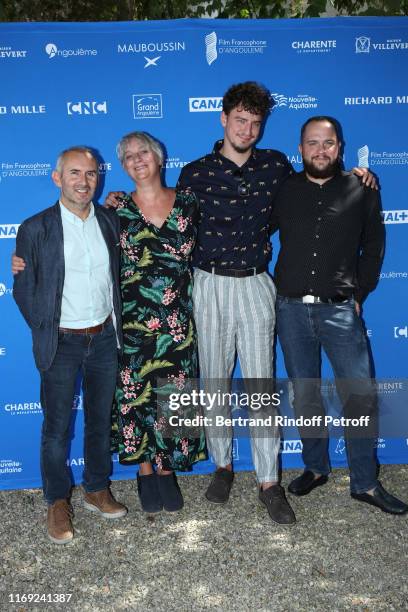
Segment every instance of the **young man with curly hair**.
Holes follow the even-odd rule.
[[[293,171],[285,155],[277,150],[256,148],[263,124],[273,104],[270,94],[264,87],[254,82],[246,82],[231,86],[224,96],[221,123],[224,129],[224,139],[215,143],[212,153],[185,166],[179,180],[179,187],[193,190],[199,199],[200,213],[198,241],[193,258],[195,268],[194,287],[194,312],[198,334],[200,374],[208,390],[228,391],[235,360],[237,354],[247,390],[270,391],[273,377],[273,340],[275,321],[275,286],[267,271],[270,258],[269,221],[275,196],[281,184]],[[271,519],[282,524],[295,523],[295,516],[278,481],[279,433],[273,428],[250,428],[252,456],[259,487],[259,499],[267,508]],[[228,499],[233,480],[232,455],[232,428],[211,426],[206,428],[207,445],[217,467],[213,478],[206,492],[206,498],[213,503],[225,503]],[[216,415],[229,415],[229,407],[219,405],[207,413],[214,424]],[[271,414],[272,407],[265,411]]]

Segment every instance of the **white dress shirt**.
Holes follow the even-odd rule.
[[[112,281],[110,267],[109,253],[95,214],[94,206],[91,202],[89,215],[84,221],[67,209],[60,201],[64,243],[65,275],[62,298],[60,326],[73,329],[92,327],[105,321],[112,311]]]

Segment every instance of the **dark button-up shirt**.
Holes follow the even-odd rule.
[[[240,167],[219,153],[223,141],[218,141],[215,145],[213,152],[185,166],[182,170],[178,183],[179,188],[193,190],[199,201],[200,216],[197,245],[193,254],[193,266],[209,265],[229,269],[242,269],[264,265],[269,261],[271,251],[269,222],[274,199],[282,183],[293,170],[284,154],[274,150],[253,149],[252,154],[244,165]]]
[[[358,177],[341,171],[323,185],[309,181],[304,172],[293,176],[285,182],[276,200],[271,222],[272,232],[278,228],[281,246],[275,270],[275,280],[279,294],[288,297],[298,297],[309,294],[325,298],[354,296],[358,302],[362,302],[369,292],[373,290],[377,283],[384,252],[384,233],[378,192],[363,186]]]

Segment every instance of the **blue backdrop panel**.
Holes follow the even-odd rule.
[[[299,20],[187,20],[159,22],[55,24],[0,24],[0,71],[2,86],[0,94],[0,373],[0,488],[30,487],[40,485],[38,451],[41,416],[38,374],[33,365],[30,334],[11,297],[12,281],[9,264],[19,222],[55,202],[58,194],[50,178],[56,157],[62,149],[75,144],[91,145],[100,151],[103,178],[98,196],[101,201],[108,190],[132,187],[116,159],[115,146],[121,135],[133,130],[146,130],[166,144],[166,184],[175,185],[181,166],[210,150],[222,133],[219,118],[221,96],[232,83],[250,79],[261,81],[272,91],[277,105],[268,121],[260,145],[283,150],[298,171],[302,164],[297,150],[299,127],[312,114],[331,114],[341,122],[345,136],[345,164],[348,169],[356,164],[368,165],[380,176],[388,249],[378,287],[365,306],[365,318],[376,363],[377,378],[396,378],[402,387],[386,396],[393,422],[399,423],[403,415],[408,342],[407,294],[408,290],[406,167],[408,163],[408,78],[405,68],[408,56],[408,18],[340,18]],[[402,425],[397,436],[385,433],[378,443],[380,461],[387,463],[408,462],[407,430]],[[76,415],[69,461],[76,481],[80,478],[83,460],[82,439],[83,416],[80,392],[73,406]],[[284,467],[301,466],[299,435],[296,430],[283,432],[282,459]],[[238,469],[252,469],[248,441],[238,435],[233,445]],[[331,446],[333,465],[345,465],[344,440],[340,437]],[[119,466],[114,461],[114,478],[132,477],[135,470]],[[277,374],[286,376],[278,346]],[[197,464],[196,472],[207,472],[212,466],[209,462]],[[331,376],[328,364],[324,362],[324,375]]]

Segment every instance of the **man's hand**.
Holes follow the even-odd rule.
[[[362,183],[366,186],[378,190],[378,186],[376,178],[367,168],[355,167],[352,170],[353,173],[362,178]]]
[[[107,208],[112,208],[116,209],[119,206],[120,202],[120,198],[124,198],[125,192],[121,191],[111,191],[113,192],[109,192],[105,199],[103,206]]]
[[[12,271],[13,275],[15,275],[24,270],[26,266],[24,259],[21,258],[17,256],[13,252],[12,259]]]
[[[360,316],[361,312],[361,307],[359,303],[357,302],[355,302],[355,309],[358,316]]]

